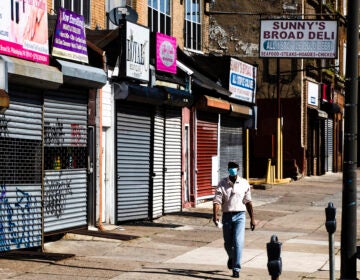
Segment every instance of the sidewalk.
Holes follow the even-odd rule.
[[[181,213],[167,215],[158,219],[152,223],[144,222],[131,223],[118,226],[106,226],[107,234],[118,235],[118,239],[106,238],[72,233],[57,241],[45,243],[45,254],[13,252],[0,258],[0,279],[108,279],[125,280],[152,279],[156,280],[169,279],[179,280],[192,279],[230,279],[231,272],[226,267],[227,257],[223,248],[222,231],[213,225],[211,217],[212,211],[212,203],[205,203],[195,208],[186,209]],[[335,234],[335,262],[337,279],[339,278],[340,262],[340,242],[342,181],[342,174],[329,173],[323,176],[306,177],[300,180],[286,184],[275,185],[265,190],[253,189],[252,192],[255,209],[255,216],[258,223],[255,231],[246,230],[246,240],[240,279],[270,280],[267,269],[266,244],[269,240],[274,233],[282,244],[283,271],[279,279],[293,280],[306,279],[329,279],[328,248],[328,235],[325,228],[325,208],[330,200],[337,209],[337,230]],[[358,278],[360,278],[360,262],[358,261]],[[360,227],[358,223],[358,236],[360,236]]]

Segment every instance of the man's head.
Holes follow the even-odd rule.
[[[228,162],[228,168],[239,168],[239,164],[234,160],[232,160]]]
[[[228,170],[230,178],[236,178],[238,170],[239,170],[239,165],[236,161],[232,160],[228,162]]]

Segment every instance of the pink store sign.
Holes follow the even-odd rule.
[[[156,68],[157,70],[171,73],[176,74],[176,61],[177,57],[176,50],[176,38],[163,34],[160,33],[156,33]]]
[[[47,0],[11,0],[9,1],[0,1],[0,54],[3,54],[45,64],[49,64],[48,35],[47,4]]]

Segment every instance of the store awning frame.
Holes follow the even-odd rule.
[[[253,115],[253,111],[252,108],[244,105],[236,104],[231,102],[230,105],[230,115],[235,116],[251,117]]]
[[[15,83],[23,86],[27,86],[44,89],[56,89],[60,87],[63,83],[63,74],[55,67],[44,64],[42,64],[3,55],[0,55],[0,60],[5,61],[5,69],[7,78],[9,83]]]
[[[69,84],[91,88],[100,88],[106,84],[107,80],[107,76],[104,70],[99,68],[94,67],[57,59],[56,61],[59,63],[59,68],[63,74],[64,78],[64,83]]]
[[[196,108],[200,110],[211,111],[221,113],[226,113],[230,112],[231,107],[229,102],[228,101],[206,95],[202,95],[197,101],[196,106]]]
[[[112,83],[113,90],[114,94],[114,100],[123,100],[143,103],[155,105],[162,105],[165,98],[165,94],[163,90],[155,87],[149,87],[121,82],[123,83]]]

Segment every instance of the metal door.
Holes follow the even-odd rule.
[[[227,165],[230,160],[236,160],[239,164],[239,175],[243,176],[244,172],[243,163],[243,123],[242,119],[225,116],[221,116],[220,141],[220,178],[228,177]]]
[[[196,172],[197,199],[207,198],[213,195],[214,191],[212,184],[212,157],[218,154],[217,150],[218,144],[218,114],[214,114],[198,111],[197,114],[197,118],[196,131],[197,135],[196,142],[197,153]]]
[[[163,109],[158,108],[155,114],[154,121],[154,135],[153,168],[153,180],[152,203],[152,218],[156,218],[163,215],[163,210],[164,188],[164,113]]]
[[[182,142],[181,135],[181,108],[166,108],[165,129],[165,162],[164,169],[165,173],[164,188],[164,214],[179,211],[181,210],[182,201],[181,192],[181,148]]]
[[[149,218],[150,177],[151,166],[150,162],[151,154],[151,117],[150,108],[147,108],[143,105],[139,106],[138,104],[128,105],[121,104],[117,107],[116,120],[117,135],[116,136],[116,156],[117,162],[116,166],[117,184],[117,193],[116,197],[117,205],[117,222],[140,219],[145,219]]]
[[[70,228],[87,226],[87,173],[88,161],[87,138],[87,109],[88,97],[85,92],[60,90],[62,91],[49,91],[44,94],[44,174],[44,232],[60,231]]]
[[[326,119],[325,122],[325,167],[325,171],[332,172],[333,170],[334,149],[334,121],[331,119]]]
[[[42,188],[42,102],[38,93],[21,90],[21,92],[10,89],[10,106],[4,114],[0,114],[0,224],[0,252],[18,249],[36,247],[41,246],[42,234],[42,216],[41,214]]]

